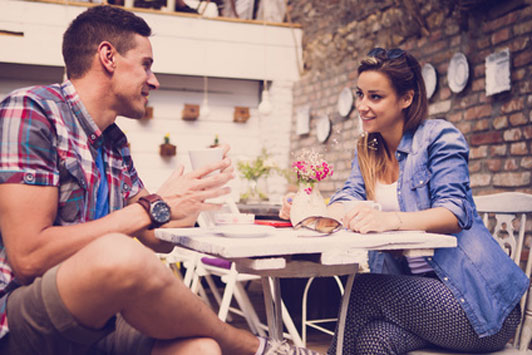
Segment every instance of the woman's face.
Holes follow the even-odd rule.
[[[363,130],[369,133],[374,133],[379,132],[385,138],[391,133],[402,134],[405,122],[403,110],[411,104],[411,99],[408,94],[403,97],[399,97],[392,86],[388,77],[383,73],[376,71],[365,71],[359,74],[356,91],[356,107],[362,121],[362,126]]]

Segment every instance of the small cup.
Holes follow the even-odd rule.
[[[223,159],[223,148],[207,148],[204,149],[189,150],[189,156],[191,164],[192,169],[196,170],[205,166],[209,164],[217,162]]]
[[[350,201],[342,201],[344,208],[344,213],[347,213],[352,210],[355,206],[360,205],[368,206],[369,207],[377,210],[380,211],[382,210],[382,206],[378,203],[374,201],[370,200],[352,200]]]

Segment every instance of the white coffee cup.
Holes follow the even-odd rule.
[[[380,211],[382,210],[382,206],[378,203],[374,201],[370,200],[351,200],[349,201],[342,201],[342,203],[344,207],[344,213],[347,213],[357,206],[362,205],[362,206],[366,206],[377,210]]]
[[[207,148],[201,149],[189,150],[189,156],[191,164],[192,169],[196,170],[210,164],[221,161],[223,158],[223,148]]]

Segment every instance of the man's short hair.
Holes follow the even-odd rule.
[[[72,22],[64,34],[63,39],[62,52],[66,67],[68,78],[80,78],[89,70],[94,55],[99,45],[103,41],[109,41],[117,50],[121,54],[123,54],[135,46],[134,35],[138,34],[148,38],[151,34],[151,29],[145,21],[131,12],[125,10],[118,7],[110,6],[95,6],[78,15]]]

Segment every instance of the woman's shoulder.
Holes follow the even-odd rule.
[[[460,142],[460,145],[467,145],[466,141],[463,135],[452,123],[442,119],[427,119],[420,124],[414,135],[414,145],[420,148],[435,144],[438,142],[452,142],[456,144]]]
[[[423,121],[420,125],[424,130],[437,131],[435,130],[449,129],[458,131],[458,129],[450,122],[442,118],[435,118],[431,119],[427,119]]]
[[[459,136],[463,136],[459,129],[455,127],[452,123],[447,121],[443,119],[427,119],[421,123],[416,131],[415,136],[422,136],[427,139],[431,139],[433,140],[439,137],[451,135],[453,136],[457,135]]]

